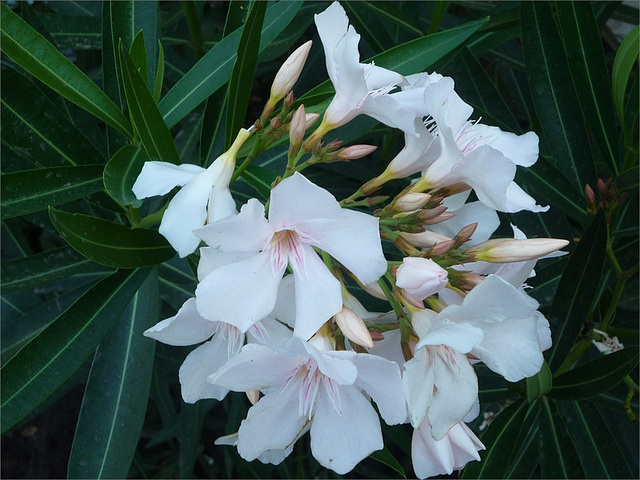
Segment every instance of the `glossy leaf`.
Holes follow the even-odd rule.
[[[264,21],[267,4],[263,2],[254,2],[244,25],[236,54],[236,59],[229,83],[225,135],[225,150],[229,148],[235,139],[238,132],[243,126],[248,107],[257,64],[258,50],[254,46],[259,45],[262,27]]]
[[[364,1],[357,3],[361,3],[371,10],[381,18],[384,18],[394,23],[403,29],[415,35],[420,36],[424,35],[421,29],[416,25],[414,20],[395,4],[395,2],[386,1],[374,2]]]
[[[586,478],[635,478],[624,460],[625,455],[620,451],[611,429],[594,404],[587,402],[567,402],[564,406],[564,419],[586,474]]]
[[[104,161],[104,156],[83,134],[30,79],[3,63],[2,68],[3,87],[1,97],[3,138],[35,164],[44,166],[96,164]]]
[[[30,289],[77,274],[98,273],[108,273],[109,269],[95,263],[79,254],[69,246],[59,248],[17,259],[3,261],[1,265],[1,286],[3,294],[15,291]]]
[[[251,165],[242,173],[241,177],[259,193],[265,201],[270,198],[271,186],[275,180],[276,176],[273,171],[267,168],[256,165]]]
[[[180,159],[168,128],[161,116],[146,83],[140,75],[126,50],[122,47],[120,51],[120,65],[123,78],[123,85],[129,111],[138,134],[148,156],[152,160],[180,163]]]
[[[480,451],[481,461],[468,463],[463,472],[462,478],[503,478],[507,465],[504,459],[509,458],[516,445],[515,441],[518,437],[526,415],[530,407],[526,401],[522,400],[513,403],[503,409],[491,423],[482,436],[482,441],[487,450]]]
[[[640,49],[639,44],[640,26],[636,26],[626,37],[620,46],[615,58],[612,73],[612,81],[613,97],[616,109],[622,125],[626,125],[624,112],[625,98],[628,82],[633,66],[638,58]]]
[[[407,478],[406,474],[400,463],[386,447],[381,450],[376,451],[371,454],[370,457],[394,470],[404,478]]]
[[[527,399],[530,403],[548,393],[552,387],[552,374],[547,363],[544,362],[540,371],[535,376],[525,378]]]
[[[571,256],[559,284],[548,318],[551,328],[553,345],[547,353],[547,361],[551,369],[555,373],[574,343],[590,310],[598,288],[599,282],[605,259],[606,237],[606,222],[601,210],[581,239]]]
[[[108,162],[104,170],[103,179],[105,188],[111,197],[123,206],[131,205],[135,208],[139,208],[142,204],[142,200],[138,200],[132,192],[132,188],[135,181],[140,173],[145,162],[149,160],[143,148],[128,145],[121,148]]]
[[[14,13],[4,3],[0,6],[1,14],[1,31],[2,51],[28,72],[61,95],[101,120],[128,136],[132,136],[131,126],[120,110],[98,86],[52,45]]]
[[[159,310],[158,283],[157,271],[153,271],[136,292],[118,321],[98,347],[93,362],[85,392],[68,465],[68,478],[127,478],[144,420],[150,389],[155,346],[156,342],[143,336],[143,332],[156,323]]]
[[[148,84],[147,61],[147,54],[144,41],[144,34],[141,29],[135,36],[129,49],[130,57],[145,84]]]
[[[597,358],[597,359],[575,368],[554,378],[554,388],[548,393],[549,397],[565,400],[579,400],[603,393],[614,387],[635,369],[638,363],[638,346],[632,346]]]
[[[136,269],[117,272],[103,280],[90,289],[67,310],[1,368],[1,377],[2,433],[10,428],[41,403],[58,388],[82,365],[119,317],[148,274],[149,270],[140,270]]]
[[[103,165],[89,165],[87,166],[51,167],[4,174],[1,176],[2,184],[1,215],[3,219],[22,215],[43,210],[50,206],[54,206],[73,201],[99,191],[103,189],[102,177]]]
[[[241,31],[236,30],[210,49],[204,57],[198,61],[194,67],[185,74],[163,98],[158,106],[167,125],[171,128],[229,80],[236,57]],[[289,24],[301,6],[303,2],[294,1],[290,2],[279,2],[267,9],[259,49],[259,53]]]
[[[535,402],[528,410],[522,425],[521,431],[515,442],[516,447],[508,460],[508,468],[503,478],[530,478],[539,464],[539,430],[540,402]]]
[[[46,27],[56,45],[59,49],[88,50],[101,48],[102,39],[100,18],[95,16],[79,15],[62,15],[50,13],[40,13],[36,16]]]
[[[521,7],[521,15],[523,48],[533,102],[543,131],[558,167],[570,181],[574,188],[581,192],[585,184],[595,180],[595,171],[589,148],[589,142],[580,108],[580,104],[573,86],[567,79],[571,78],[563,45],[549,2],[522,2]]]
[[[77,251],[86,257],[100,264],[117,268],[132,268],[156,265],[169,259],[176,253],[164,238],[156,230],[138,229],[130,229],[125,226],[94,217],[82,214],[73,214],[51,208],[49,214],[55,227],[64,239]]]
[[[554,401],[543,397],[540,406],[540,461],[542,478],[550,479],[555,478],[585,478],[585,474],[574,444],[572,439]]]
[[[556,2],[557,11],[572,80],[579,98],[584,117],[593,137],[609,167],[614,174],[618,173],[619,148],[615,113],[608,72],[598,26],[590,2]]]

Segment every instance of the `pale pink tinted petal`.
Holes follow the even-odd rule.
[[[207,377],[212,374],[226,363],[231,356],[236,354],[238,351],[229,350],[229,341],[222,335],[216,334],[212,340],[202,345],[194,350],[189,354],[180,368],[179,377],[181,385],[182,397],[186,403],[194,403],[201,399],[210,398],[221,400],[225,397],[230,389],[217,385],[211,385],[206,382]]]
[[[433,365],[433,355],[429,347],[416,349],[413,359],[404,364],[405,369],[402,377],[403,391],[407,404],[411,424],[416,428],[420,425],[426,416],[428,409],[433,397],[435,377],[435,369]]]
[[[282,348],[292,337],[292,331],[285,325],[276,320],[267,317],[250,327],[247,332],[248,342],[251,343],[258,343],[266,345],[272,348]]]
[[[353,361],[357,354],[351,351],[334,351],[320,352],[308,342],[305,346],[317,361],[318,367],[323,374],[331,379],[336,383],[342,385],[351,385],[356,381],[358,373],[357,369]]]
[[[316,410],[311,428],[311,444],[312,454],[320,464],[340,474],[344,474],[350,471],[363,459],[375,451],[384,447],[380,425],[378,416],[368,400],[354,387],[343,387],[338,389],[340,413],[335,410],[330,395],[323,389],[319,389]]]
[[[132,190],[138,199],[159,195],[163,195],[167,193],[176,186],[183,186],[199,174],[205,171],[204,168],[194,165],[188,164],[176,165],[166,162],[151,161],[145,163],[141,172],[134,184]]]
[[[312,183],[299,173],[295,173],[294,175],[284,180],[272,190],[269,211],[269,221],[274,229],[278,230],[289,227],[293,227],[302,221],[319,218],[339,218],[342,210],[334,196],[324,189]]]
[[[298,416],[298,389],[293,387],[272,392],[260,399],[256,405],[249,409],[246,419],[242,421],[238,433],[238,453],[246,460],[250,461],[255,459],[263,453],[269,451],[287,449],[298,437],[300,432],[304,429],[308,419]]]
[[[309,339],[328,320],[342,309],[342,298],[340,282],[335,278],[310,245],[302,244],[305,257],[304,264],[294,268],[295,282],[295,296],[296,314],[294,334],[305,340]]]
[[[358,372],[358,376],[354,385],[363,390],[374,400],[378,407],[380,414],[387,424],[391,425],[404,423],[407,416],[405,401],[402,391],[402,382],[399,368],[397,364],[375,355],[365,354],[358,354],[353,360]]]
[[[294,327],[296,318],[295,291],[295,275],[285,275],[280,284],[278,290],[276,303],[271,314],[272,317],[286,324],[291,327]]]
[[[255,344],[246,344],[237,355],[232,358],[216,372],[211,372],[208,382],[223,386],[231,390],[243,392],[254,390],[260,390],[281,385],[290,376],[291,372],[295,372],[300,360],[296,357],[277,353],[267,346]],[[298,411],[296,403],[296,412]]]
[[[224,265],[213,271],[202,280],[196,289],[196,305],[201,315],[208,320],[221,321],[232,324],[244,332],[252,325],[266,316],[272,311],[275,303],[278,286],[282,277],[283,271],[274,271],[271,266],[270,251],[264,251],[246,260],[231,264]]]
[[[427,169],[435,159],[424,155],[425,152],[433,140],[433,136],[427,130],[419,117],[414,120],[414,134],[409,133],[405,133],[405,146],[390,163],[387,170],[394,173],[397,178],[401,178]]]
[[[197,230],[195,234],[211,247],[218,248],[223,251],[236,252],[257,252],[263,248],[273,234],[273,230],[264,216],[264,206],[256,199],[250,199],[241,209],[240,214],[217,221]]]
[[[205,341],[213,335],[218,327],[217,322],[212,322],[203,318],[197,311],[195,298],[190,298],[184,303],[175,316],[162,321],[144,332],[145,336],[169,345],[178,346],[182,346],[191,345]]]
[[[299,223],[298,228],[315,240],[313,244],[328,253],[340,262],[355,275],[362,283],[367,284],[377,281],[386,271],[387,265],[382,249],[378,225],[378,221],[375,217],[359,212],[344,210],[339,218],[311,220]]]

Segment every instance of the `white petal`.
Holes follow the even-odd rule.
[[[145,163],[140,174],[137,178],[133,186],[132,190],[138,199],[159,195],[163,195],[167,193],[176,186],[182,186],[204,171],[205,169],[196,165],[188,164],[177,165],[166,162],[151,161]]]
[[[278,288],[277,299],[273,311],[270,315],[274,318],[286,324],[291,327],[294,327],[296,318],[295,289],[295,275],[285,275]]]
[[[537,322],[538,338],[540,345],[541,349],[543,352],[551,348],[552,344],[552,340],[549,322],[539,311],[534,312],[537,318]]]
[[[356,381],[358,373],[357,369],[353,361],[357,354],[351,351],[332,351],[320,352],[308,341],[305,345],[309,353],[311,353],[316,360],[320,371],[327,377],[332,379],[336,383],[340,385],[351,385]]]
[[[536,201],[514,182],[512,182],[508,187],[506,197],[507,195],[507,202],[504,212],[518,212],[522,210],[530,211],[536,213],[548,211],[550,207],[548,206],[543,207],[536,204]]]
[[[229,252],[256,252],[264,248],[266,243],[273,234],[273,230],[264,216],[264,206],[256,199],[250,199],[241,209],[240,214],[217,221],[197,230],[195,234],[212,247]]]
[[[387,424],[391,425],[405,423],[407,415],[405,402],[402,390],[402,382],[399,368],[397,364],[376,355],[364,354],[358,354],[352,361],[357,366],[358,375],[355,386],[364,390],[377,404],[380,414]]]
[[[202,280],[196,289],[196,303],[198,310],[203,317],[209,320],[226,322],[238,327],[242,332],[246,332],[249,327],[269,314],[275,305],[277,291],[283,272],[277,272],[272,269],[270,258],[271,252],[267,250],[248,259],[232,264],[224,265],[213,271]]]
[[[299,222],[296,228],[315,240],[313,244],[328,253],[340,262],[355,275],[362,283],[367,284],[377,281],[386,271],[387,265],[382,249],[377,218],[360,212],[343,210],[339,217],[330,219],[317,219]]]
[[[333,53],[336,47],[346,33],[349,25],[349,20],[342,6],[337,2],[333,2],[326,10],[314,16],[316,26],[325,51],[326,64],[329,76],[333,80],[335,77],[335,61],[333,57]]]
[[[201,281],[210,273],[221,266],[239,262],[255,256],[255,252],[226,252],[210,247],[200,247],[200,259],[197,268],[197,276],[199,281]]]
[[[354,387],[343,387],[338,389],[340,412],[335,410],[330,397],[324,389],[319,390],[315,413],[311,429],[311,444],[312,454],[320,464],[340,474],[344,474],[350,471],[363,459],[375,451],[384,447],[380,425],[378,416],[368,400]]]
[[[303,244],[304,256],[304,264],[294,268],[295,282],[295,296],[296,314],[294,334],[305,340],[313,336],[323,324],[342,309],[342,298],[340,282],[335,278],[315,252],[309,245]]]
[[[164,320],[155,325],[144,332],[145,336],[169,345],[178,346],[182,346],[191,345],[205,341],[213,335],[218,327],[218,323],[204,319],[197,311],[195,298],[190,298],[184,303],[175,316]]]
[[[211,191],[208,206],[208,214],[207,223],[212,223],[228,217],[237,213],[235,202],[228,187],[215,185],[214,186]]]
[[[488,240],[501,223],[495,210],[478,201],[466,204],[459,209],[454,211],[455,216],[445,221],[428,227],[432,231],[445,236],[452,238],[464,227],[473,223],[478,223],[476,230],[469,241],[465,245],[467,248],[482,242]]]
[[[526,167],[530,167],[537,161],[538,155],[538,136],[533,132],[528,132],[522,135],[517,135],[510,132],[505,132],[496,127],[478,124],[474,127],[480,133],[481,139],[478,140],[478,144],[487,144],[500,151],[515,164]]]
[[[435,381],[435,368],[433,368],[433,354],[429,347],[414,350],[415,352],[414,357],[403,365],[405,369],[402,377],[403,391],[406,401],[411,424],[416,428],[420,425],[426,416],[428,409],[433,397]]]
[[[451,347],[461,353],[468,353],[475,347],[482,343],[484,334],[482,329],[471,325],[467,323],[454,323],[444,317],[437,316],[433,321],[429,330],[420,340],[416,346],[417,349],[427,345],[435,346],[440,345],[446,345]]]
[[[207,377],[211,375],[228,361],[231,356],[235,355],[237,351],[229,350],[229,342],[223,335],[217,334],[212,340],[198,347],[189,354],[180,368],[179,373],[179,377],[181,385],[182,397],[186,403],[194,403],[201,399],[211,398],[221,400],[225,397],[230,389],[217,385],[211,385],[206,382]]]
[[[286,389],[274,391],[261,398],[258,403],[249,409],[246,419],[242,421],[238,433],[238,452],[245,460],[250,461],[255,459],[266,451],[280,450],[287,449],[296,440],[308,421],[306,417],[298,417],[298,391],[295,387]]]

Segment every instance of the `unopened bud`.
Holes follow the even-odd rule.
[[[393,209],[397,211],[406,212],[411,212],[419,209],[425,205],[430,199],[432,195],[425,193],[408,193],[403,195],[399,198],[393,203]]]
[[[420,221],[425,222],[429,221],[443,214],[447,210],[447,206],[441,205],[436,207],[423,210],[416,216]]]
[[[431,248],[427,251],[427,255],[431,257],[436,257],[441,256],[445,254],[455,246],[455,240],[451,239],[452,240],[443,241],[436,244]]]
[[[454,217],[455,217],[455,214],[451,212],[444,212],[442,213],[436,217],[432,218],[428,220],[423,220],[423,224],[426,225],[434,225],[440,223],[441,223]]]
[[[431,231],[426,231],[419,233],[407,233],[403,232],[399,234],[411,244],[416,247],[425,248],[433,247],[435,245],[440,242],[448,241],[452,240],[448,237]]]
[[[341,311],[334,315],[334,320],[344,335],[351,341],[359,345],[369,348],[373,348],[373,341],[370,333],[361,318],[350,309],[344,306]]]
[[[417,300],[423,300],[427,297],[432,295],[445,288],[448,282],[448,272],[432,260],[418,257],[405,257],[403,263],[399,267],[396,274],[396,285],[404,289],[406,293]]]
[[[600,193],[603,195],[606,193],[606,186],[604,182],[601,178],[598,178],[597,183],[597,187]]]
[[[276,102],[285,97],[292,89],[295,83],[299,77],[305,63],[313,41],[308,41],[295,50],[287,59],[280,68],[275,77],[271,88],[270,99]]]
[[[453,287],[457,288],[465,292],[469,292],[476,286],[483,281],[485,277],[471,272],[465,271],[459,271],[452,268],[449,272],[449,284]]]
[[[275,130],[279,128],[282,124],[282,123],[279,117],[275,117],[270,120],[270,125],[273,130]]]
[[[566,240],[549,238],[536,238],[534,239],[499,239],[489,240],[476,245],[466,250],[466,253],[472,255],[473,260],[485,261],[493,263],[504,263],[519,262],[536,259],[561,249],[570,243]]]
[[[283,111],[284,113],[288,113],[291,109],[293,105],[295,98],[292,90],[286,96],[284,99],[283,104]]]
[[[306,116],[306,125],[305,129],[308,129],[315,125],[320,117],[320,114],[316,113],[307,113]]]
[[[586,183],[585,190],[585,197],[589,206],[595,205],[596,203],[596,199],[595,194],[593,190],[588,183],[587,185]]]
[[[479,223],[475,222],[462,228],[454,238],[456,241],[456,245],[459,246],[470,240],[477,228],[478,224]]]
[[[303,140],[306,129],[306,118],[304,105],[300,105],[294,114],[290,124],[289,130],[290,148],[290,154],[292,149],[296,150],[292,156],[294,156],[301,144]]]
[[[368,155],[377,149],[377,146],[361,144],[362,145],[354,145],[346,147],[340,150],[337,154],[336,161],[348,161],[358,159],[364,157]]]
[[[363,284],[361,285],[364,290],[369,294],[373,296],[378,299],[387,300],[387,298],[382,289],[377,282],[372,283],[368,284]]]
[[[246,395],[252,405],[254,405],[258,402],[260,394],[259,390],[251,390],[246,392]]]

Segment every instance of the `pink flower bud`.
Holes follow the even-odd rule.
[[[258,402],[260,394],[261,393],[257,390],[246,391],[246,395],[252,405],[254,405]]]
[[[341,161],[346,161],[358,159],[363,157],[371,153],[378,148],[375,146],[361,144],[363,145],[354,145],[343,148],[338,153],[336,160]]]
[[[447,285],[448,281],[448,272],[430,259],[415,257],[407,257],[403,259],[403,264],[398,268],[396,284],[398,287],[402,288],[412,297],[417,300],[422,300],[436,293]]]
[[[536,259],[561,249],[570,243],[566,240],[549,238],[537,238],[533,239],[495,239],[480,243],[466,250],[466,254],[471,254],[474,260],[479,260],[494,263],[502,263],[519,262]]]
[[[282,65],[276,75],[271,88],[271,99],[276,102],[285,97],[292,89],[299,76],[306,61],[307,56],[311,47],[312,41],[308,41],[293,52]]]
[[[290,145],[297,150],[302,142],[306,128],[306,118],[304,105],[300,105],[300,107],[295,112],[291,121],[289,131]]]
[[[450,238],[440,234],[434,232],[428,231],[418,233],[411,233],[401,232],[400,235],[414,246],[417,247],[427,248],[432,247],[437,243],[451,240]]]
[[[403,195],[398,199],[394,202],[393,206],[394,210],[405,212],[411,212],[419,209],[425,205],[430,199],[432,195],[425,193],[408,193]]]
[[[312,127],[317,122],[320,117],[320,114],[316,113],[307,113],[306,116],[306,129],[308,129]]]
[[[351,341],[359,345],[369,348],[373,348],[373,341],[371,335],[363,321],[357,314],[347,307],[343,307],[341,311],[334,316],[334,320],[344,335]]]
[[[363,284],[361,285],[364,290],[369,294],[373,296],[378,299],[387,300],[387,298],[382,289],[377,282],[376,282],[369,284],[365,285]]]

